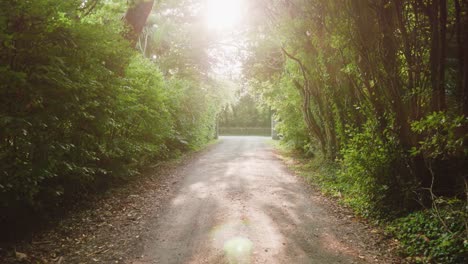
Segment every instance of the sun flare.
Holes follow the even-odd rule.
[[[221,30],[233,29],[239,24],[242,17],[242,0],[206,0],[205,7],[205,23],[210,29]]]

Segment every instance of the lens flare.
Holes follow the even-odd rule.
[[[226,222],[213,228],[211,232],[211,235],[213,239],[213,244],[214,248],[221,249],[224,253],[224,255],[229,264],[250,264],[254,246],[253,242],[247,237],[251,229],[250,222],[247,218],[242,218],[240,219]]]
[[[234,237],[224,243],[223,249],[226,256],[230,264],[247,264],[251,263],[250,259],[252,254],[253,247],[253,243],[249,239],[241,237]]]

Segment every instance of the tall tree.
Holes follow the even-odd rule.
[[[128,8],[125,14],[124,18],[126,22],[129,26],[129,30],[126,35],[127,39],[129,39],[132,43],[136,43],[137,40],[143,29],[152,10],[154,4],[154,0],[131,0]]]

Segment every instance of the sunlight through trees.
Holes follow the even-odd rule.
[[[85,196],[104,190],[116,182],[128,180],[150,164],[201,147],[214,138],[218,121],[224,124],[231,122],[249,126],[270,124],[271,112],[283,143],[298,150],[330,170],[318,180],[323,188],[340,197],[360,215],[388,223],[392,231],[415,261],[426,263],[463,263],[467,249],[468,135],[468,2],[458,0],[381,0],[377,1],[233,0],[75,0],[67,1],[45,0],[25,1],[1,0],[0,17],[0,223],[5,229],[30,215],[46,215]]]

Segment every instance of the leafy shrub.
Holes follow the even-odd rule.
[[[171,105],[171,114],[174,121],[175,134],[172,139],[172,143],[190,149],[195,149],[206,143],[211,139],[215,133],[215,121],[218,110],[213,98],[206,94],[203,90],[208,88],[200,85],[192,80],[172,78],[167,81],[167,89],[171,91],[170,95]]]
[[[394,167],[397,160],[401,157],[401,153],[398,141],[393,137],[391,132],[386,132],[385,136],[379,136],[376,130],[376,122],[368,121],[361,130],[348,128],[347,133],[349,138],[342,148],[341,152],[342,156],[340,160],[341,168],[337,177],[342,187],[345,194],[345,201],[360,214],[366,216],[384,216],[383,214],[393,211],[401,198],[397,196],[404,193],[402,189],[398,190],[401,185],[397,182]]]
[[[44,201],[55,201],[65,194],[76,193],[95,181],[97,175],[107,174],[109,169],[99,163],[102,157],[113,151],[105,147],[116,108],[118,95],[122,93],[121,89],[122,79],[119,74],[128,62],[132,53],[124,39],[110,28],[89,23],[80,23],[71,17],[75,7],[73,3],[57,4],[52,1],[36,1],[32,4],[9,3],[2,11],[1,17],[5,18],[0,27],[7,40],[7,46],[0,51],[1,63],[0,97],[1,102],[0,117],[2,124],[0,131],[2,142],[0,143],[1,163],[0,194],[3,207],[28,204],[39,208]]]
[[[410,256],[413,261],[419,263],[467,263],[468,243],[466,226],[466,220],[468,216],[460,201],[452,200],[450,204],[440,209],[431,209],[415,212],[393,221],[388,229],[400,242],[404,253]]]
[[[261,127],[266,128],[270,127],[270,112],[268,108],[264,108],[259,104],[258,99],[254,98],[250,93],[245,94],[239,93],[239,97],[236,103],[232,104],[227,107],[220,113],[219,124],[220,127],[238,128],[257,127]]]
[[[448,159],[451,157],[459,155],[468,155],[468,149],[464,148],[463,143],[468,137],[468,135],[461,132],[457,133],[457,130],[463,131],[462,128],[468,124],[468,117],[460,116],[453,116],[445,112],[434,112],[421,119],[422,120],[412,122],[411,129],[418,134],[423,136],[423,140],[419,142],[418,147],[414,147],[411,151],[413,155],[423,154],[428,159]]]
[[[155,160],[167,158],[175,153],[202,145],[212,138],[218,105],[196,81],[185,80],[181,77],[165,78],[155,63],[137,53],[122,36],[122,23],[119,17],[103,8],[98,11],[98,15],[80,18],[79,7],[83,1],[67,1],[39,0],[30,2],[7,1],[0,11],[0,40],[3,45],[0,54],[0,221],[10,221],[32,211],[46,212],[65,201],[71,201],[107,186],[116,179],[125,180],[136,174],[141,167]]]

